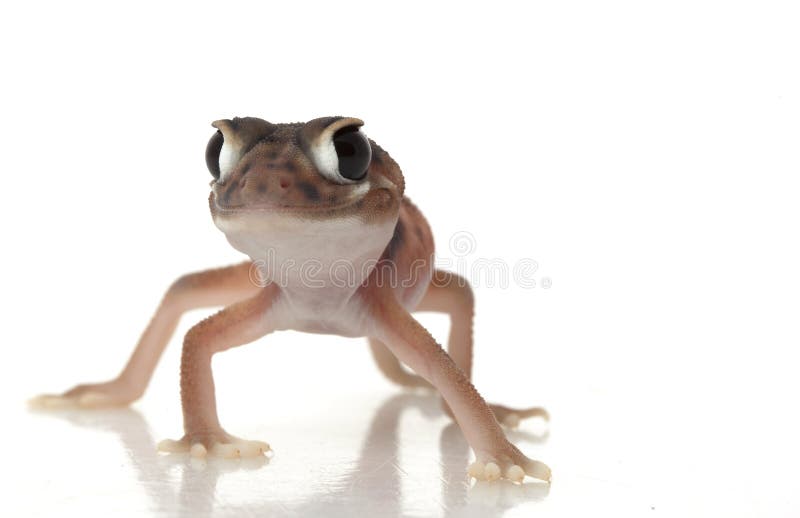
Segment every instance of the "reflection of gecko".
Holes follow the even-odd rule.
[[[235,248],[249,255],[254,262],[186,275],[171,286],[123,372],[113,381],[76,387],[59,396],[42,396],[36,400],[43,405],[70,403],[86,406],[125,405],[141,396],[181,314],[192,308],[226,305],[223,310],[193,327],[185,337],[181,365],[181,389],[185,434],[179,441],[163,441],[159,448],[165,451],[189,451],[196,456],[254,456],[270,449],[266,442],[241,440],[225,432],[218,422],[211,365],[211,355],[282,329],[368,338],[378,366],[389,378],[405,386],[434,386],[442,395],[478,459],[468,470],[475,478],[521,480],[527,475],[549,481],[550,472],[546,465],[528,458],[509,442],[497,421],[512,425],[522,417],[546,415],[542,409],[515,410],[486,403],[471,384],[473,298],[465,279],[433,268],[433,238],[423,215],[404,195],[404,180],[399,168],[389,155],[360,132],[360,119],[331,117],[293,124],[273,124],[252,117],[217,121],[206,151],[207,164],[214,178],[209,202],[213,220]],[[449,313],[452,324],[447,354],[410,314],[413,309]],[[400,361],[412,368],[419,376],[404,371]]]

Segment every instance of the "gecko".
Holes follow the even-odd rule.
[[[466,278],[435,267],[433,234],[424,216],[405,194],[405,179],[396,161],[364,133],[361,119],[339,116],[318,118],[304,123],[272,123],[252,116],[213,121],[214,132],[206,146],[206,165],[213,178],[208,202],[213,222],[233,247],[251,258],[240,264],[182,275],[171,284],[120,375],[108,382],[79,385],[63,393],[38,396],[31,402],[47,409],[70,405],[89,408],[127,405],[142,397],[160,358],[183,313],[197,308],[220,307],[224,308],[192,327],[184,337],[180,366],[180,391],[185,435],[178,440],[163,440],[157,448],[169,454],[187,452],[194,457],[252,457],[272,451],[267,442],[241,439],[225,431],[218,419],[211,361],[214,354],[254,341],[274,331],[285,330],[367,338],[375,362],[386,378],[402,386],[432,388],[442,396],[443,409],[454,419],[476,456],[467,473],[478,480],[505,479],[521,483],[526,476],[549,482],[552,473],[546,464],[529,458],[508,440],[503,427],[516,427],[522,418],[538,416],[547,419],[549,414],[541,407],[518,409],[487,403],[472,384],[474,294]],[[414,311],[436,311],[449,315],[450,327],[446,351],[412,315]]]

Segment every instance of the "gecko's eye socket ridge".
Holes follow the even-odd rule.
[[[366,175],[369,164],[371,160],[371,147],[367,138],[356,126],[349,126],[336,131],[333,137],[333,143],[338,160],[338,170],[340,175],[348,180],[357,181],[363,179]]]
[[[222,132],[218,130],[210,139],[207,145],[205,157],[207,167],[212,175],[217,180],[219,180],[221,173],[219,160],[222,147],[224,143],[224,138]]]

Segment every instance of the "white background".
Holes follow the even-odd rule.
[[[564,516],[795,516],[799,513],[797,363],[800,274],[798,182],[800,127],[800,20],[793,2],[693,2],[363,3],[134,3],[6,3],[0,10],[2,149],[2,372],[5,515],[259,515]],[[154,441],[182,435],[178,385],[179,336],[206,313],[185,317],[145,396],[131,411],[39,415],[26,411],[27,397],[113,376],[120,369],[166,286],[180,273],[240,260],[209,219],[204,151],[212,120],[243,114],[286,122],[338,114],[363,118],[366,133],[390,152],[404,170],[408,193],[430,220],[442,258],[455,258],[447,243],[455,232],[470,231],[478,248],[466,260],[532,258],[540,264],[535,279],[551,278],[551,289],[477,286],[475,384],[489,400],[517,405],[544,404],[553,415],[550,427],[528,422],[513,440],[531,456],[547,462],[554,470],[553,486],[465,485],[466,447],[430,397],[403,394],[379,376],[362,341],[282,333],[220,356],[215,363],[221,419],[231,433],[271,441],[277,455],[266,465],[193,465],[154,454]],[[443,341],[448,323],[437,315],[421,316]]]

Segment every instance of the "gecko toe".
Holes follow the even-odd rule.
[[[87,392],[77,398],[77,404],[82,407],[87,408],[93,408],[112,405],[113,401],[112,398],[100,393],[92,392]]]
[[[539,461],[531,460],[529,459],[524,466],[524,470],[526,474],[534,478],[550,483],[551,481],[552,473],[549,467],[545,464]]]
[[[485,467],[483,463],[479,461],[476,461],[469,466],[468,471],[468,475],[478,480],[485,480],[484,470],[485,472]]]
[[[206,447],[200,443],[196,443],[191,446],[190,451],[190,455],[194,458],[205,458],[208,454]]]
[[[214,456],[222,458],[235,458],[240,456],[240,450],[236,445],[232,444],[221,443],[217,443],[212,446],[211,452]]]
[[[541,407],[532,407],[521,411],[521,418],[527,418],[538,417],[542,419],[547,422],[551,421],[549,413],[545,408]]]
[[[500,467],[496,463],[492,462],[488,462],[485,466],[484,473],[486,480],[490,481],[499,480],[501,472]]]
[[[514,429],[518,428],[520,423],[520,416],[516,413],[510,413],[504,417],[502,423],[505,426],[509,428]]]
[[[74,398],[60,395],[43,394],[30,399],[28,402],[29,407],[41,410],[53,410],[71,408],[76,407],[76,402]]]
[[[251,457],[255,457],[266,453],[270,451],[270,446],[266,443],[262,441],[242,441],[237,444],[239,450],[239,454],[242,458]]]
[[[525,477],[525,473],[522,467],[518,465],[514,464],[506,471],[505,477],[513,482],[521,483]]]
[[[184,452],[188,451],[188,446],[182,441],[177,441],[169,439],[164,439],[157,444],[157,450],[162,452],[169,453],[177,453]]]

